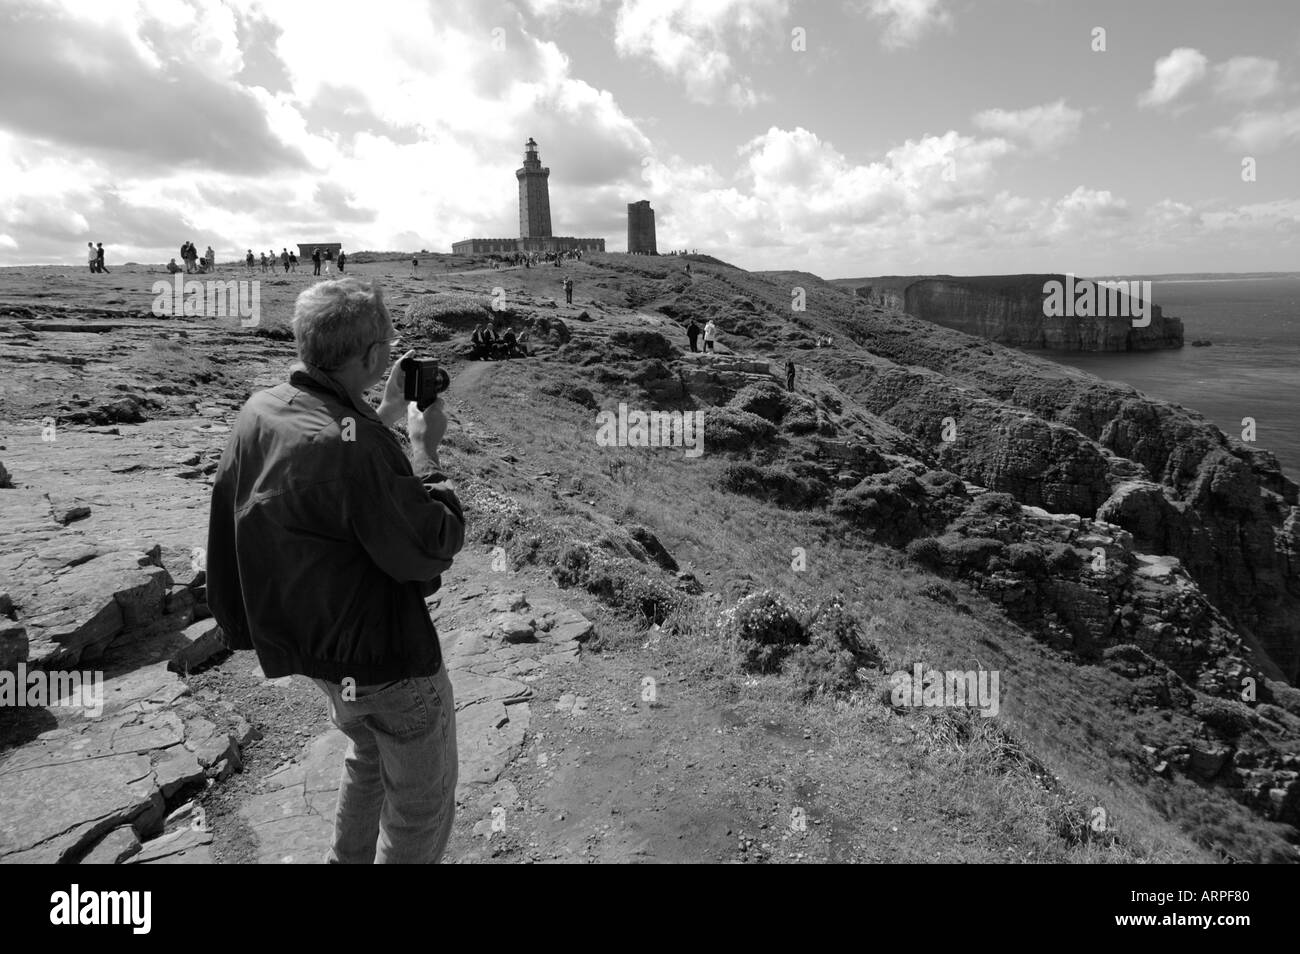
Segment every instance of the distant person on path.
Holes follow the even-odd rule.
[[[686,330],[689,342],[691,353],[698,353],[697,341],[701,333],[701,330],[694,320],[695,319],[691,319]]]
[[[88,242],[87,260],[89,269],[92,274],[97,273],[97,261],[98,259],[94,244],[93,242]]]
[[[298,259],[295,252],[290,251],[289,256],[290,266],[290,270],[295,273],[298,271]]]
[[[255,258],[251,249],[248,249],[246,257],[246,263],[248,271],[250,275],[254,272]]]
[[[208,245],[205,256],[208,264],[209,271],[215,271],[215,253],[212,247]]]
[[[786,372],[787,391],[794,391],[794,385],[796,372],[796,368],[792,358],[788,358],[785,366]]]
[[[573,287],[574,285],[572,278],[566,278],[563,283],[567,304],[572,304]]]
[[[711,318],[706,324],[704,331],[704,353],[715,352],[715,344],[717,333],[717,327]]]
[[[280,257],[281,263],[284,273],[288,274],[289,268],[289,256],[287,248],[283,248]]]
[[[105,267],[104,260],[104,249],[101,241],[100,243],[97,243],[96,252],[96,267],[98,272],[107,274],[109,270]]]
[[[265,252],[261,253],[260,262],[261,271],[264,273],[268,271],[268,262],[267,257]]]
[[[340,248],[337,264],[339,273],[343,274],[345,269],[346,255],[344,251]]]
[[[254,394],[240,412],[214,477],[208,532],[207,592],[211,609],[231,648],[255,651],[266,677],[309,676],[326,699],[332,723],[348,738],[328,860],[332,863],[435,863],[441,858],[453,827],[458,768],[454,693],[425,598],[435,593],[466,541],[462,508],[439,463],[439,448],[448,425],[443,399],[420,411],[402,399],[403,374],[392,358],[394,327],[378,286],[346,279],[313,284],[298,297],[292,322],[299,359],[286,383]],[[410,441],[409,459],[391,427],[404,417]],[[372,406],[365,393],[388,376],[380,405]]]
[[[320,248],[314,248],[312,253],[313,269],[313,275],[318,276],[321,274],[321,270],[322,258]]]
[[[419,262],[417,257],[413,257],[411,265],[412,265],[412,277],[416,276],[418,270]]]

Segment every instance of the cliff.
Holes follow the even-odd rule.
[[[856,294],[871,304],[890,310],[898,310],[943,326],[1014,347],[1062,351],[1136,351],[1183,347],[1183,326],[1179,318],[1164,315],[1159,306],[1118,291],[1111,293],[1094,283],[1057,274],[977,277],[895,277],[855,280],[864,283],[852,286]],[[1062,292],[1056,303],[1043,289],[1049,282],[1059,282]]]

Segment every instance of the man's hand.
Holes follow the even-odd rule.
[[[444,436],[448,426],[444,402],[440,396],[421,413],[416,402],[409,402],[407,412],[408,433],[410,440],[413,466],[417,474],[423,469],[426,461],[440,469],[438,448]]]
[[[397,359],[389,375],[381,402],[376,411],[377,416],[388,426],[394,425],[406,412],[406,402],[404,396],[404,373],[401,368],[401,361],[416,355],[413,348]]]

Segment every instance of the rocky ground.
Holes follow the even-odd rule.
[[[580,291],[574,306],[558,303],[561,270],[475,269],[455,261],[415,278],[398,263],[356,268],[381,279],[402,330],[450,364],[453,382],[447,456],[459,475],[473,538],[431,602],[455,688],[461,764],[450,861],[910,860],[1286,860],[1300,815],[1300,697],[1287,683],[1298,655],[1286,614],[1298,598],[1296,488],[1264,453],[1234,446],[1193,414],[869,305],[836,290],[804,315],[787,313],[791,280],[817,291],[815,276],[757,276],[702,261],[691,280],[669,263],[602,256],[575,268]],[[280,381],[293,353],[281,330],[306,274],[267,280],[261,326],[149,314],[150,270],[125,268],[103,277],[52,269],[8,270],[0,284],[0,664],[104,670],[107,704],[95,719],[74,707],[0,710],[0,861],[315,862],[326,850],[343,741],[310,682],[264,679],[252,653],[224,653],[206,606],[202,560],[209,484],[232,420],[249,392]],[[763,587],[850,597],[879,658],[859,668],[850,693],[792,703],[788,676],[745,673],[712,640],[714,615]],[[999,727],[901,714],[880,699],[887,672],[928,656],[1000,668],[1012,686]],[[592,446],[591,410],[621,402],[706,410],[708,454],[697,468]],[[458,359],[469,329],[493,312],[454,302],[501,289],[506,303],[496,319],[531,331],[538,358],[470,364]],[[684,353],[680,319],[714,317],[726,332],[717,356]],[[1128,828],[1089,836],[1087,805],[1116,805]],[[818,572],[790,575],[791,540],[803,543]],[[798,394],[776,383],[785,354],[800,361]],[[813,348],[823,330],[836,332],[837,348]]]

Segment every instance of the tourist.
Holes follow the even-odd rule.
[[[340,248],[337,264],[338,270],[340,274],[344,274],[346,259],[346,253]]]
[[[268,270],[268,262],[267,257],[265,252],[262,252],[260,258],[260,263],[261,271],[265,274]]]
[[[796,368],[794,363],[792,357],[787,359],[786,366],[787,391],[793,391],[794,387]]]
[[[104,262],[104,249],[101,241],[100,243],[97,243],[96,252],[96,268],[98,272],[107,274],[108,272]]]
[[[483,359],[487,352],[483,335],[484,325],[480,324],[475,329],[471,336],[471,342],[472,348],[469,356],[471,360],[479,360]]]
[[[182,267],[177,264],[175,258],[171,258],[167,266],[167,271],[171,274],[175,274],[183,271]]]
[[[289,271],[289,256],[287,248],[282,248],[282,251],[280,255],[280,259],[283,270],[286,275]]]
[[[332,274],[333,264],[333,251],[330,247],[324,250],[324,272],[325,276],[329,276]]]
[[[690,277],[692,273],[691,268],[691,263],[687,262],[685,266],[685,271],[687,276]]]
[[[246,263],[249,274],[253,274],[255,262],[255,258],[251,249],[248,249],[246,257]]]
[[[253,395],[240,412],[214,478],[209,520],[206,580],[208,603],[231,649],[256,651],[262,674],[273,679],[303,674],[325,695],[331,721],[349,739],[336,805],[329,863],[435,863],[441,858],[453,827],[458,774],[454,693],[425,598],[435,593],[465,542],[462,508],[442,469],[438,450],[448,423],[441,398],[422,411],[404,401],[401,362],[391,363],[394,326],[378,287],[353,279],[317,283],[298,296],[292,321],[298,355],[287,382]],[[410,439],[409,460],[391,427],[404,418]],[[384,378],[391,362],[382,401],[373,408],[365,393]]]
[[[574,285],[572,278],[566,277],[563,283],[567,304],[572,304],[573,287]]]
[[[298,269],[298,259],[296,253],[291,250],[289,254],[290,268],[291,272],[297,273]]]
[[[715,352],[715,345],[717,334],[717,327],[711,318],[706,324],[704,331],[704,352],[707,353]]]
[[[209,245],[206,250],[206,258],[208,265],[208,271],[215,271],[215,253],[212,247]]]
[[[89,270],[93,274],[97,272],[97,254],[93,242],[88,242],[88,247],[87,258]]]
[[[691,353],[698,353],[697,341],[702,331],[692,317],[686,329],[690,347]]]
[[[520,333],[517,340],[517,346],[519,351],[522,356],[526,357],[530,356],[527,344],[529,337],[529,328],[524,328]]]
[[[419,264],[418,257],[412,257],[412,277],[415,277],[417,273]]]
[[[312,258],[313,264],[313,275],[318,276],[321,274],[322,255],[319,248],[313,248]]]

